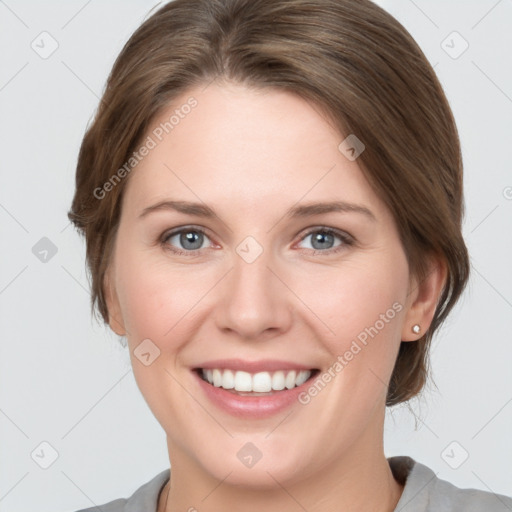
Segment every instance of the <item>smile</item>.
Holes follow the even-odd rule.
[[[265,371],[255,373],[251,373],[244,371],[237,371],[233,369],[225,369],[215,368],[213,369],[200,369],[199,371],[201,378],[213,386],[242,393],[269,393],[273,391],[281,391],[285,389],[289,390],[301,385],[309,379],[316,370],[280,370],[271,372]]]
[[[203,395],[213,406],[228,414],[245,420],[250,419],[261,419],[268,418],[299,404],[298,397],[320,373],[319,367],[311,367],[300,362],[272,359],[258,360],[236,359],[231,358],[206,361],[199,362],[190,368],[197,384]]]

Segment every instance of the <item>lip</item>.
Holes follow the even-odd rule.
[[[232,416],[244,419],[265,419],[284,411],[294,405],[299,406],[298,395],[309,387],[318,374],[318,370],[314,372],[310,378],[301,385],[291,389],[276,391],[269,395],[253,396],[245,396],[236,394],[220,387],[215,387],[201,378],[199,368],[209,369],[216,368],[222,369],[226,368],[253,373],[260,371],[290,370],[294,369],[311,370],[311,366],[298,365],[294,363],[286,363],[282,361],[264,361],[250,362],[239,360],[211,361],[192,370],[193,375],[206,398],[216,407]]]

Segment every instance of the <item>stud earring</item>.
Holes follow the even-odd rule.
[[[421,329],[419,324],[416,324],[412,326],[412,332],[416,334],[419,334]]]

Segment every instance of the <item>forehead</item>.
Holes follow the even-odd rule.
[[[126,202],[139,209],[153,202],[171,197],[186,200],[202,200],[211,205],[228,203],[237,210],[277,207],[281,205],[286,208],[302,200],[347,200],[372,204],[374,210],[381,205],[356,162],[348,159],[338,148],[344,137],[327,121],[318,108],[293,93],[272,89],[250,89],[240,85],[223,85],[211,84],[190,89],[176,99],[154,119],[144,138],[152,147],[132,171],[125,195]]]

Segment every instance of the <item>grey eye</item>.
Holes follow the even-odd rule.
[[[340,245],[344,241],[341,236],[335,233],[325,229],[318,229],[311,232],[306,235],[303,240],[311,239],[310,247],[305,248],[316,250],[328,250]],[[336,244],[336,239],[340,240],[340,242]]]
[[[171,234],[164,240],[169,244],[185,250],[192,251],[196,250],[201,249],[203,245],[206,238],[205,234],[198,230],[194,229],[186,229]]]

